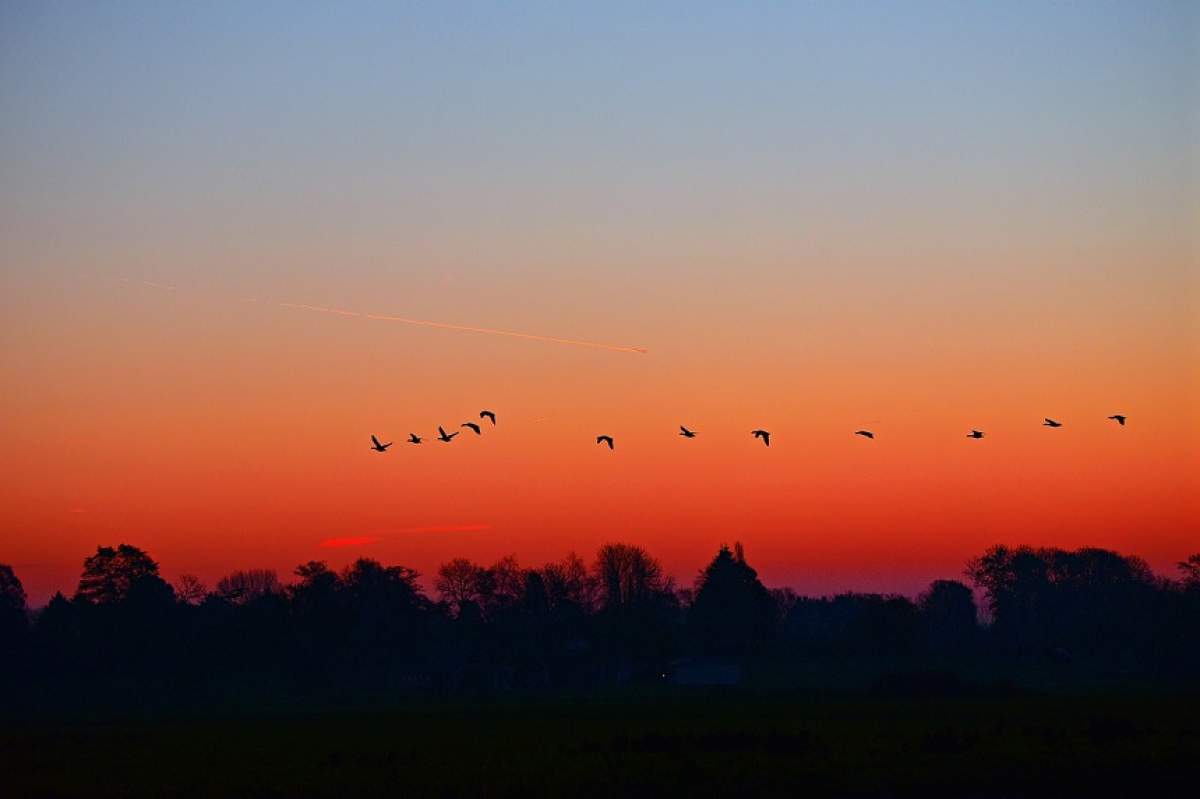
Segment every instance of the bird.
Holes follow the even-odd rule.
[[[372,445],[371,449],[377,452],[385,452],[392,444],[393,442],[381,443],[375,435],[371,435]]]
[[[1124,426],[1126,422],[1126,416],[1121,414],[1115,414],[1106,418],[1117,421],[1119,425]]]
[[[612,437],[608,435],[601,435],[596,438],[596,444],[606,443],[611,451],[614,447],[614,442]]]
[[[752,430],[752,436],[761,439],[766,447],[770,447],[770,432],[760,429]]]
[[[690,430],[684,426],[680,424],[680,434],[678,435],[688,438],[693,438],[696,436],[696,432]]]
[[[493,427],[496,423],[496,417],[494,412],[489,410],[483,410],[478,414],[481,419],[485,418],[489,419]]]
[[[853,434],[860,436],[870,439],[874,439],[874,432],[867,430],[858,430]]]
[[[1054,428],[1061,427],[1062,423],[1053,419],[1046,417],[1044,421],[1043,426],[1051,427]]]
[[[481,430],[479,425],[473,422],[466,422],[459,426],[468,428],[474,431],[475,435],[481,435]]]
[[[980,439],[984,437],[984,433],[978,430],[972,429],[970,433],[966,436],[975,439]]]
[[[450,433],[448,435],[440,425],[438,429],[439,434],[438,439],[444,442],[450,442],[454,437],[458,435],[458,432]]]
[[[414,433],[410,433],[409,437],[408,442],[412,444],[418,444],[422,443],[422,438],[418,436]]]

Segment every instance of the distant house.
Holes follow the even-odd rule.
[[[670,670],[666,676],[670,684],[689,687],[738,686],[743,680],[743,666],[740,659],[727,657],[710,657],[698,656],[677,659],[671,663]]]

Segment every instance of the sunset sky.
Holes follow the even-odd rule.
[[[723,542],[741,541],[765,583],[817,594],[851,588],[914,593],[993,543],[1108,547],[1143,556],[1162,574],[1200,545],[1200,8],[1194,3],[625,4],[149,3],[5,3],[0,9],[0,562],[12,564],[35,605],[75,586],[82,560],[100,544],[134,543],[152,553],[169,579],[190,571],[211,584],[230,570],[371,557],[429,572],[456,555],[488,562],[511,552],[530,567],[613,540],[642,544],[685,584]],[[319,312],[296,304],[645,349],[646,354]],[[440,444],[435,426],[454,427],[494,408],[500,424]],[[384,455],[369,451],[371,433],[396,444]],[[749,436],[759,426],[773,432],[769,450]],[[614,452],[593,443],[602,432],[617,439]]]

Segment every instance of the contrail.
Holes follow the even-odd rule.
[[[376,314],[301,303],[277,302],[278,306],[315,312],[380,321],[400,322],[404,324],[507,337],[638,354],[646,354],[648,350],[642,347],[628,346],[497,329],[462,325],[383,314]],[[174,292],[176,287],[169,284],[119,277],[119,281],[126,284],[137,283],[160,290]],[[257,303],[255,298],[238,298],[240,303]]]
[[[383,321],[399,322],[405,324],[459,331],[518,338],[622,352],[645,354],[649,351],[645,348],[579,340],[512,331],[461,325],[382,314],[363,313],[342,309],[305,304],[280,302],[279,306],[337,315]]]

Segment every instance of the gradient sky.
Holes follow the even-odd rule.
[[[314,557],[339,565],[363,554],[429,572],[454,555],[489,561],[513,551],[528,566],[616,539],[643,544],[687,584],[720,543],[740,540],[767,583],[815,593],[851,588],[914,592],[993,543],[1109,547],[1142,555],[1160,572],[1200,546],[1200,297],[1200,13],[1193,2],[1042,3],[546,4],[71,3],[11,2],[0,5],[0,562],[12,563],[35,604],[75,585],[81,562],[98,544],[135,543],[151,552],[169,579],[190,571],[211,582],[233,568],[291,568]],[[648,348],[644,355],[319,313],[278,304],[305,304]],[[471,419],[483,406],[496,409],[501,424],[482,438],[407,446],[404,436]],[[371,432],[398,443],[383,457],[367,450]],[[775,434],[769,451],[748,436],[761,425]],[[617,437],[613,453],[592,443],[599,432]],[[675,435],[680,422],[701,432],[694,441]],[[1056,431],[1039,426],[1045,414],[1067,423]],[[1104,419],[1126,412],[1126,429]]]

